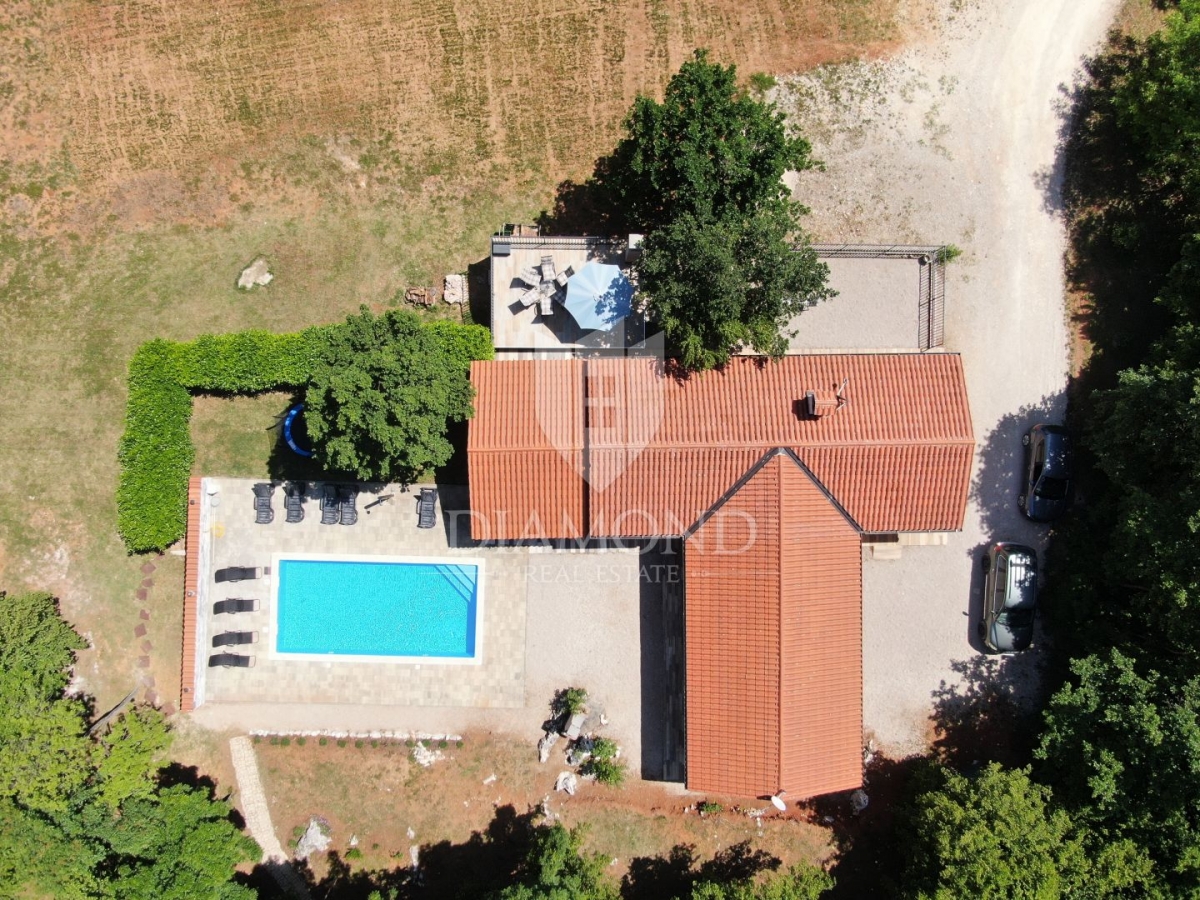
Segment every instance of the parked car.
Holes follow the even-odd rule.
[[[1037,424],[1021,438],[1025,448],[1025,491],[1018,497],[1018,505],[1029,519],[1040,522],[1048,522],[1058,518],[1069,509],[1072,498],[1072,456],[1070,439],[1064,427],[1046,424]]]
[[[1024,545],[1000,541],[989,548],[982,561],[985,577],[982,615],[980,625],[980,636],[988,652],[1000,653],[1025,650],[1032,640],[1037,601],[1038,581],[1038,563],[1036,551]]]

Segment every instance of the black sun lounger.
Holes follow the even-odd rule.
[[[254,506],[256,513],[256,524],[269,524],[273,521],[274,513],[272,506],[272,497],[274,485],[270,483],[255,483],[252,488],[254,495]]]
[[[323,488],[321,502],[321,524],[326,525],[338,524],[340,517],[340,508],[337,488],[331,484],[326,484]]]
[[[286,522],[294,524],[302,521],[304,517],[303,500],[306,486],[302,482],[288,485],[285,489]]]
[[[421,488],[418,500],[418,527],[426,529],[435,527],[436,522],[436,503],[438,494],[436,488]]]
[[[358,516],[356,506],[357,488],[353,487],[343,487],[340,492],[340,521],[342,525],[354,525],[357,521]]]
[[[264,572],[262,568],[230,566],[216,571],[214,580],[218,583],[233,583],[248,580],[257,580]]]
[[[214,614],[232,613],[236,613],[256,611],[259,605],[259,600],[252,598],[228,598],[228,599],[216,601],[213,608]]]
[[[257,642],[257,632],[249,631],[226,631],[212,637],[212,647],[233,646],[252,644]]]
[[[227,667],[246,668],[253,667],[255,662],[255,657],[242,655],[231,653],[219,653],[210,655],[208,662],[209,668],[218,667]]]

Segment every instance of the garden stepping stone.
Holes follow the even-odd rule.
[[[144,637],[147,633],[147,626],[143,623],[139,623],[134,630],[134,635],[139,638]]]

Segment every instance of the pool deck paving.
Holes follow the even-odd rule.
[[[538,739],[554,692],[567,686],[584,685],[609,723],[602,731],[620,742],[633,775],[642,772],[643,731],[655,746],[664,702],[656,696],[664,679],[642,677],[659,667],[663,592],[655,569],[648,582],[644,554],[637,549],[546,551],[539,547],[481,546],[456,536],[466,532],[466,518],[454,511],[468,509],[465,488],[442,487],[437,528],[417,529],[416,490],[403,494],[397,486],[363,486],[355,526],[321,525],[318,499],[309,499],[303,523],[286,524],[282,488],[274,492],[275,521],[268,525],[255,525],[251,479],[205,478],[198,547],[202,562],[196,599],[198,669],[196,722],[209,728],[275,732],[324,731],[468,734],[487,730]],[[483,592],[482,664],[313,661],[270,656],[273,579],[217,585],[213,573],[224,566],[270,566],[273,555],[299,553],[481,559]],[[212,634],[227,630],[259,631],[258,644],[226,649],[256,656],[250,669],[207,669]],[[213,601],[236,596],[257,597],[261,606],[253,613],[213,615]],[[368,514],[363,508],[382,492],[395,496]]]

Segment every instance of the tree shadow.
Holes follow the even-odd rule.
[[[748,840],[717,851],[713,858],[698,864],[694,844],[676,844],[665,856],[633,858],[621,884],[622,900],[662,900],[668,898],[689,896],[696,884],[708,881],[724,884],[749,880],[764,872],[777,871],[783,863],[779,858],[761,849],[754,849]]]
[[[614,155],[606,155],[596,161],[592,174],[586,181],[564,180],[557,186],[553,205],[550,210],[543,210],[535,220],[542,234],[551,234],[581,236],[600,236],[618,234],[628,230],[629,225],[620,202],[608,184],[608,178],[616,163]]]
[[[869,799],[869,805],[856,814],[850,800],[852,792],[841,792],[813,798],[800,806],[814,823],[832,830],[837,854],[830,873],[836,880],[835,886],[826,896],[835,900],[856,900],[863,897],[888,897],[897,895],[904,861],[894,826],[897,809],[906,796],[911,777],[928,758],[920,756],[895,759],[876,754],[864,767],[863,788]]]

